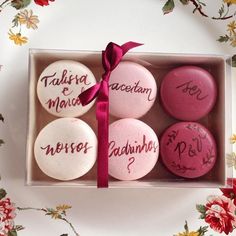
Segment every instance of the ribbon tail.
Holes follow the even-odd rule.
[[[97,104],[97,109],[99,109],[100,113],[98,117],[97,116],[98,124],[98,149],[97,174],[98,172],[97,180],[97,184],[98,188],[107,188],[108,186],[108,145],[109,141],[108,136],[108,125],[109,123],[107,113],[109,108],[109,104],[107,102],[101,101],[103,102],[98,101]]]
[[[101,89],[98,96],[97,104],[97,108],[96,115],[98,123],[98,149],[97,174],[98,172],[97,179],[97,184],[98,188],[107,188],[108,186],[108,160],[109,136],[108,138],[109,132],[109,107],[108,92],[109,94],[108,88],[108,84],[106,81],[102,81],[101,84]]]
[[[123,51],[123,55],[125,55],[130,49],[143,45],[143,44],[138,43],[130,41],[126,43],[121,46],[121,47]]]
[[[98,83],[93,86],[82,92],[79,96],[80,101],[83,106],[87,105],[88,104],[95,99],[98,95],[100,87],[101,86],[100,83]]]

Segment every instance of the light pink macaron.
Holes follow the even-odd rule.
[[[149,173],[154,167],[158,159],[159,151],[159,144],[158,139],[155,133],[148,125],[141,121],[136,119],[126,118],[117,121],[111,124],[109,128],[109,174],[113,177],[120,180],[135,180],[143,177]]]
[[[167,73],[162,82],[160,89],[160,93],[162,104],[165,109],[169,114],[177,119],[185,121],[195,121],[203,117],[209,113],[212,109],[216,101],[217,91],[215,80],[209,72],[202,68],[195,66],[183,66],[174,69]]]
[[[146,114],[150,109],[154,103],[156,98],[157,91],[157,87],[156,82],[151,72],[141,65],[133,62],[127,61],[123,61],[125,62],[120,62],[118,66],[112,72],[110,76],[109,87],[110,114],[120,118],[138,118]]]
[[[216,161],[217,156],[217,152],[215,140],[210,131],[200,124],[195,122],[180,122],[168,127],[163,134],[160,141],[160,152],[162,160],[164,164],[170,171],[176,175],[187,178],[196,178],[204,175],[208,173],[213,167]]]

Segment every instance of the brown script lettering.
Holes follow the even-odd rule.
[[[62,73],[62,74],[57,77],[56,78],[57,74],[56,72],[51,75],[44,76],[40,81],[44,82],[44,87],[51,86],[49,85],[55,86],[66,85],[70,85],[73,83],[76,85],[80,84],[89,85],[92,83],[90,82],[87,81],[88,74],[80,76],[71,74],[71,71],[67,72],[69,71],[66,69],[64,69]]]
[[[109,87],[111,90],[115,90],[117,91],[119,90],[123,92],[123,91],[129,93],[136,93],[147,94],[148,101],[152,101],[156,98],[155,97],[151,98],[152,90],[151,88],[144,88],[141,86],[139,86],[140,81],[136,82],[135,82],[133,86],[129,85],[117,83],[110,84]]]
[[[48,157],[48,155],[53,156],[57,153],[62,153],[60,152],[69,153],[76,153],[83,152],[85,155],[88,151],[88,149],[92,148],[92,146],[88,146],[88,142],[82,143],[83,142],[77,143],[68,143],[56,142],[58,143],[54,146],[50,145],[50,144],[44,147],[39,147],[43,150],[45,150],[45,153]]]
[[[188,156],[190,157],[197,156],[197,153],[201,153],[202,151],[202,145],[203,139],[206,139],[206,133],[203,137],[200,133],[198,136],[192,138],[192,143],[187,145],[188,144],[184,141],[182,141],[178,142],[174,150],[175,151],[178,153],[179,159],[181,159],[181,156],[185,151],[187,148]]]
[[[109,157],[113,156],[118,156],[127,155],[135,153],[144,153],[153,152],[157,152],[159,145],[155,142],[151,140],[150,141],[146,141],[146,137],[147,136],[143,135],[143,139],[142,144],[137,144],[137,141],[135,141],[135,144],[130,143],[130,142],[128,139],[125,145],[121,147],[120,146],[116,146],[116,142],[114,141],[110,141],[109,144]]]
[[[184,93],[188,93],[191,96],[195,96],[197,100],[201,101],[202,100],[209,96],[207,95],[202,95],[202,91],[198,86],[193,84],[193,81],[189,81],[187,82],[182,84],[176,87],[177,89],[182,88],[182,92]]]
[[[47,104],[49,109],[55,108],[56,112],[59,113],[64,109],[66,109],[68,107],[74,106],[73,107],[81,105],[81,102],[78,95],[76,98],[71,98],[73,99],[67,98],[66,99],[66,100],[59,97],[57,97],[54,99],[50,99],[45,103]]]

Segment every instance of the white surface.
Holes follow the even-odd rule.
[[[203,220],[198,220],[199,214],[195,209],[195,203],[205,203],[208,194],[220,194],[219,189],[94,189],[24,187],[25,169],[25,151],[27,116],[27,80],[28,48],[48,48],[102,50],[110,40],[120,44],[131,40],[145,44],[134,51],[166,52],[211,53],[233,53],[232,47],[217,42],[216,38],[225,33],[226,21],[217,22],[192,14],[192,6],[184,7],[178,3],[174,12],[167,16],[163,16],[161,9],[165,1],[151,0],[147,1],[141,0],[101,0],[97,1],[67,0],[57,0],[46,7],[30,6],[39,17],[40,22],[38,31],[27,31],[25,35],[29,37],[29,43],[21,47],[14,45],[8,38],[7,32],[16,11],[11,8],[6,8],[0,15],[1,28],[0,33],[0,64],[3,65],[0,72],[0,112],[4,115],[5,124],[0,126],[0,134],[6,144],[0,148],[0,172],[2,177],[1,184],[8,192],[10,198],[19,206],[52,207],[61,203],[71,204],[73,208],[67,213],[69,218],[82,236],[126,236],[151,235],[170,236],[183,230],[184,221],[188,220],[191,229],[195,229],[201,225],[206,225]],[[41,214],[26,211],[19,213],[16,219],[16,224],[22,224],[27,228],[18,234],[23,236],[58,235],[68,232],[70,236],[74,235],[65,223],[49,219]],[[220,235],[212,231],[213,236]],[[217,8],[215,1],[213,5]]]

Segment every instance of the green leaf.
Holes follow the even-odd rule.
[[[25,229],[22,225],[15,225],[14,228],[15,231],[19,231]]]
[[[197,212],[204,213],[206,212],[206,208],[205,205],[199,204],[197,204],[196,207],[196,209],[199,211]]]
[[[12,230],[8,232],[8,236],[17,236],[17,231],[13,230]]]
[[[205,205],[198,204],[197,203],[196,208],[198,211],[199,212],[203,214],[207,213],[206,212],[206,208]]]
[[[198,211],[198,212],[202,213],[201,214],[199,218],[201,219],[205,219],[206,215],[206,207],[204,205],[198,204],[197,203],[196,208]]]
[[[12,21],[13,25],[12,27],[18,27],[19,23],[19,16],[17,13]]]
[[[0,115],[0,121],[4,122],[4,119],[1,113]]]
[[[236,56],[235,54],[232,58],[232,67],[236,67]]]
[[[17,10],[22,9],[28,6],[31,2],[31,0],[12,0],[11,2],[11,6],[17,9]]]
[[[208,226],[203,226],[205,227],[200,227],[197,232],[199,233],[199,236],[204,236],[207,231],[208,233]]]
[[[230,36],[226,35],[224,36],[220,36],[218,40],[216,41],[223,42],[228,42],[230,38],[228,37]]]
[[[186,220],[185,223],[184,228],[186,233],[190,232],[189,231],[188,225]]]
[[[4,145],[4,142],[1,138],[0,140],[0,147],[3,143]]]
[[[7,192],[5,190],[1,188],[0,191],[0,200],[4,198],[7,194]]]
[[[201,214],[199,217],[199,219],[205,219],[206,215],[205,214]]]
[[[163,7],[162,10],[164,14],[167,14],[173,11],[174,7],[175,7],[174,0],[168,0]]]
[[[221,18],[225,10],[224,5],[223,3],[222,5],[218,12],[220,16]]]
[[[180,0],[180,1],[183,5],[187,5],[189,2],[189,0]]]

